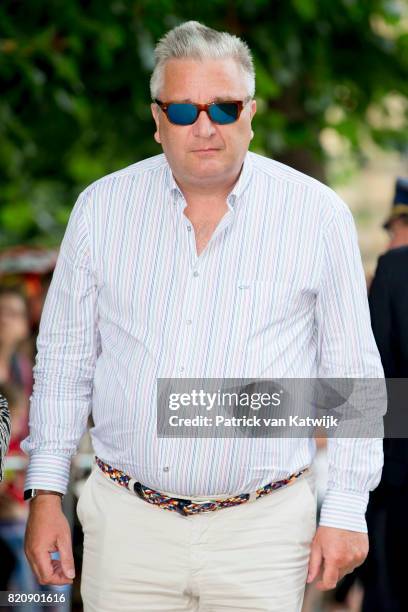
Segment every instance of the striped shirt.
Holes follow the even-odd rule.
[[[3,478],[4,460],[8,450],[11,430],[10,415],[8,407],[8,403],[5,397],[0,394],[0,482]]]
[[[94,425],[90,432],[96,455],[150,487],[180,495],[201,496],[247,492],[286,476],[311,463],[316,449],[314,439],[190,439],[158,438],[156,428],[156,378],[236,378],[383,377],[383,370],[371,329],[364,276],[352,214],[340,198],[330,189],[314,179],[268,158],[248,151],[239,178],[227,199],[228,209],[202,253],[197,257],[194,230],[184,211],[187,204],[162,153],[97,180],[80,194],[71,214],[43,311],[37,343],[34,390],[30,400],[30,433],[20,446],[31,456],[25,487],[66,491],[71,461],[92,410]],[[369,493],[380,481],[383,460],[382,439],[329,439],[329,479],[319,524],[366,532],[365,512]]]

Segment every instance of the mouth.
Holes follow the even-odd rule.
[[[215,148],[204,148],[200,149],[194,150],[191,152],[198,153],[209,153],[218,151],[221,149]]]

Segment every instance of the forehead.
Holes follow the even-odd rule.
[[[161,94],[162,98],[168,100],[189,100],[197,102],[204,102],[219,98],[235,100],[243,99],[247,94],[247,83],[243,69],[234,59],[211,60],[175,59],[167,61],[164,68],[164,84]]]

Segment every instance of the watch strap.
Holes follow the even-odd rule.
[[[57,495],[61,497],[61,499],[62,499],[64,495],[60,492],[55,491],[51,490],[37,489],[28,489],[24,491],[24,500],[30,500],[37,496],[46,494]]]

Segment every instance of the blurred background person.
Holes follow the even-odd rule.
[[[19,444],[28,431],[28,417],[29,397],[32,391],[33,382],[32,369],[33,364],[28,345],[31,335],[29,306],[24,291],[17,285],[0,285],[0,393],[7,399],[11,421],[11,435],[9,449],[5,457],[4,481],[0,483],[0,548],[2,553],[0,557],[1,590],[12,590],[27,591],[38,590],[39,586],[25,558],[24,551],[24,536],[28,510],[23,499],[23,486],[27,462]]]
[[[350,601],[350,591],[357,577],[365,587],[361,612],[395,612],[408,609],[408,601],[401,572],[401,554],[408,542],[408,532],[401,512],[406,514],[408,485],[408,445],[406,439],[392,439],[384,438],[384,465],[380,485],[371,493],[366,515],[370,544],[368,556],[364,564],[343,580],[335,590],[336,602]],[[372,327],[383,365],[386,378],[406,378],[408,374],[408,179],[399,177],[396,182],[391,211],[383,226],[389,233],[388,252],[380,256],[375,274],[369,289],[369,301]],[[397,404],[390,400],[388,411],[397,410]]]
[[[360,580],[363,584],[365,593],[363,597],[362,612],[392,611],[401,609],[393,600],[394,596],[389,574],[399,575],[389,569],[397,562],[401,566],[401,561],[395,543],[394,526],[397,530],[404,527],[398,520],[399,512],[392,509],[392,502],[397,503],[397,499],[408,487],[408,448],[407,441],[403,439],[392,440],[384,439],[384,466],[380,485],[371,493],[367,510],[367,524],[369,533],[370,549],[366,561],[352,573],[345,576],[334,591],[331,610],[353,609],[360,610],[359,602],[354,608],[354,602],[358,602],[361,596],[357,589]],[[377,345],[379,349],[386,378],[404,378],[408,376],[408,258],[406,253],[408,245],[408,178],[400,177],[396,179],[394,195],[390,213],[382,227],[389,232],[388,252],[380,257],[374,278],[369,280],[369,301],[372,326]],[[394,513],[396,520],[392,522]],[[386,529],[390,535],[386,536]]]
[[[7,517],[21,518],[25,518],[27,514],[26,504],[23,503],[23,492],[21,488],[23,481],[24,474],[18,472],[25,469],[27,461],[26,457],[20,447],[20,443],[27,434],[28,428],[28,400],[25,395],[23,390],[13,383],[0,384],[0,394],[7,398],[9,408],[11,423],[11,431],[9,448],[6,456],[8,460],[0,490],[2,494],[7,491],[10,501],[15,502],[13,509],[7,510],[2,496],[0,496],[0,519],[7,515]]]
[[[23,497],[25,473],[27,463],[26,458],[20,447],[20,443],[28,430],[28,400],[23,389],[14,383],[7,383],[0,386],[0,394],[7,398],[10,413],[11,425],[11,433],[9,449],[6,457],[8,463],[5,467],[3,480],[0,484],[0,540],[6,544],[14,557],[12,570],[8,578],[8,583],[4,585],[4,590],[14,590],[24,592],[38,590],[38,584],[24,555],[24,535],[28,513],[28,509]]]
[[[363,612],[389,611],[393,612],[408,609],[408,599],[402,574],[400,552],[408,545],[408,529],[401,513],[406,514],[408,499],[408,444],[406,439],[396,439],[384,438],[384,466],[380,485],[370,497],[367,513],[367,521],[371,544],[368,558],[360,570],[365,589]],[[390,233],[388,252],[379,258],[376,272],[369,293],[369,301],[373,331],[380,354],[386,378],[408,378],[408,178],[399,177],[396,182],[391,212],[383,227]],[[390,393],[388,412],[400,409]]]
[[[31,288],[22,275],[11,280],[7,279],[0,284],[0,389],[8,403],[11,416],[11,436],[8,452],[5,457],[4,480],[0,485],[0,590],[14,590],[22,592],[39,591],[50,591],[59,596],[63,593],[66,602],[70,588],[52,586],[42,587],[37,581],[26,559],[24,552],[24,538],[28,513],[28,506],[23,497],[23,488],[27,465],[27,458],[20,447],[20,442],[28,435],[29,401],[33,386],[33,355],[35,344],[37,327],[36,322],[40,314],[43,301],[40,293],[37,300],[29,299],[27,291]],[[50,256],[42,251],[36,260],[23,254],[24,264],[30,263],[34,271],[43,270],[39,264],[48,269]],[[44,297],[51,276],[44,274],[38,277],[44,287]],[[38,606],[24,604],[24,611],[39,610]],[[55,609],[68,610],[68,603],[59,603]],[[15,260],[17,268],[21,263],[16,256]],[[58,553],[51,553],[54,559]],[[30,282],[34,281],[31,273]],[[51,612],[54,608],[46,607]]]
[[[50,591],[57,594],[63,592],[68,594],[71,590],[55,587],[42,587],[37,581],[27,561],[24,551],[24,538],[28,514],[28,507],[24,499],[24,485],[27,462],[27,458],[20,447],[20,443],[28,433],[28,400],[24,388],[12,382],[0,385],[0,396],[6,398],[9,409],[11,425],[11,433],[9,447],[7,454],[3,480],[0,485],[0,590],[27,593],[37,591]],[[29,612],[33,612],[45,609],[50,612],[54,610],[68,610],[67,605],[60,604],[54,608],[48,606],[44,608],[32,603],[25,603],[13,609]]]
[[[389,233],[390,237],[390,241],[388,245],[388,249],[392,249],[408,245],[408,178],[398,178],[396,182],[395,193],[392,205],[392,209],[390,215],[383,226]]]
[[[408,441],[404,438],[391,438],[384,438],[384,464],[380,486],[371,494],[367,514],[367,523],[371,547],[366,561],[361,570],[365,591],[362,612],[401,612],[408,609],[408,592],[406,587],[405,564],[402,559],[408,548],[408,527],[406,519],[408,504]],[[386,378],[408,379],[408,245],[396,248],[392,248],[379,258],[377,269],[370,289],[369,300],[373,332],[379,349]],[[401,410],[400,402],[389,384],[389,400],[388,413]],[[396,414],[394,418],[394,423],[404,416]]]
[[[30,338],[30,328],[28,303],[23,292],[17,287],[0,286],[0,383],[12,382],[24,390],[27,398],[31,395],[33,383],[32,367],[33,367],[32,359],[22,349],[22,345]]]
[[[3,467],[4,459],[8,449],[9,443],[11,426],[7,400],[4,396],[0,394],[0,489],[3,478]],[[9,578],[13,571],[15,566],[15,558],[9,546],[0,537],[0,557],[1,561],[0,584],[0,590],[6,590],[7,588]]]

